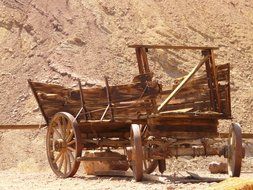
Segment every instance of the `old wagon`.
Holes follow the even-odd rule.
[[[28,81],[47,125],[47,154],[50,166],[56,175],[64,178],[73,176],[77,171],[81,161],[128,160],[136,181],[141,181],[144,172],[149,174],[158,167],[160,172],[164,172],[166,168],[165,159],[175,156],[206,156],[217,155],[227,157],[229,176],[240,176],[241,162],[244,155],[242,144],[241,129],[239,124],[233,123],[229,128],[228,144],[223,146],[216,146],[214,139],[220,136],[218,130],[219,120],[231,120],[230,83],[230,69],[229,64],[215,65],[214,53],[215,47],[194,47],[150,45],[132,45],[136,53],[139,73],[130,84],[113,86],[109,84],[108,78],[105,77],[105,85],[87,88],[82,85],[79,79],[77,88],[69,88],[59,85]],[[172,88],[167,88],[153,79],[153,74],[149,66],[147,55],[148,49],[182,49],[200,51],[202,58],[188,74],[182,78],[175,81]],[[123,149],[125,153],[118,157],[87,157],[84,153],[90,150],[104,151],[112,149]]]

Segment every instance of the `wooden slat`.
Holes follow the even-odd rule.
[[[205,138],[213,138],[218,137],[218,133],[216,132],[173,132],[171,131],[167,132],[154,131],[150,132],[150,136],[151,135],[158,137],[169,137],[181,139],[188,139]]]
[[[198,70],[205,62],[205,61],[209,59],[209,56],[206,56],[205,58],[200,61],[200,63],[195,66],[192,70],[184,79],[173,91],[164,101],[158,108],[157,110],[158,112],[161,111],[164,106],[179,92],[186,83]]]

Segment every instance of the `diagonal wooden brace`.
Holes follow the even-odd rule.
[[[204,57],[192,70],[182,81],[171,93],[163,102],[158,108],[157,111],[159,112],[163,109],[165,105],[169,103],[169,102],[184,86],[192,77],[199,69],[210,57],[209,55],[208,55]]]

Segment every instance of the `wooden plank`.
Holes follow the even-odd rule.
[[[192,70],[177,87],[173,91],[164,101],[158,108],[157,110],[158,112],[162,110],[165,105],[177,94],[186,83],[199,69],[205,62],[205,61],[209,59],[209,56],[206,56],[205,58],[200,61],[200,63],[195,66]]]
[[[36,92],[39,91],[51,94],[57,94],[63,96],[68,96],[69,92],[70,94],[71,89],[63,87],[63,86],[53,84],[49,84],[37,82],[32,82],[32,85],[34,89]]]
[[[32,81],[30,80],[32,79],[28,79],[28,82],[35,98],[39,107],[40,110],[45,120],[47,125],[49,125],[49,121],[43,109],[41,104],[37,93],[34,86]]]
[[[186,123],[185,125],[179,125],[181,124],[175,125],[167,123],[162,123],[161,125],[151,126],[149,131],[152,133],[154,131],[158,131],[162,133],[164,132],[168,133],[169,132],[217,132],[217,126],[215,125],[210,124],[206,125],[194,125],[192,124],[190,125]]]
[[[130,129],[128,132],[112,132],[114,131],[109,132],[111,130],[106,131],[108,132],[101,132],[96,134],[98,135],[94,135],[93,133],[84,133],[84,132],[81,134],[82,138],[107,138],[105,137],[110,138],[129,138],[130,136],[130,132],[129,134]]]
[[[205,46],[207,47],[201,46],[180,46],[164,45],[141,45],[135,44],[133,45],[128,45],[128,47],[133,48],[146,48],[150,49],[148,48],[161,49],[182,49],[197,50],[202,50],[211,49],[215,50],[216,49],[220,49],[217,47],[211,47]]]
[[[111,98],[113,103],[117,102],[133,100],[138,99],[145,89],[147,84],[139,83],[133,83],[135,84],[124,85],[114,86],[110,86],[111,92]],[[62,101],[76,101],[80,102],[80,90],[76,90],[70,89],[67,90],[63,88],[61,89],[57,87],[59,89],[54,90],[50,89],[52,84],[48,84],[40,83],[39,84],[38,88],[36,85],[37,92],[39,93],[50,94],[55,94],[59,96]],[[89,88],[87,89],[82,89],[83,94],[85,94],[85,102],[107,102],[106,88]],[[155,98],[158,94],[160,90],[160,89],[157,82],[150,82],[148,88],[145,92],[143,96],[143,98]],[[60,91],[58,90],[63,90],[63,92],[58,92]],[[36,84],[38,83],[33,83]],[[54,87],[53,85],[52,88]]]
[[[26,125],[0,125],[0,130],[12,130],[16,129],[20,130],[29,129],[39,129],[46,126],[46,124],[40,124],[42,125],[36,124],[28,124]]]
[[[213,138],[218,137],[218,133],[216,132],[175,132],[171,131],[167,132],[153,131],[149,132],[150,135],[157,137],[163,137],[184,139],[188,139],[203,138]]]
[[[230,64],[228,63],[224,64],[222,64],[216,65],[217,71],[219,72],[221,70],[229,70]]]
[[[168,113],[164,112],[166,113],[161,112],[157,114],[150,115],[149,117],[150,119],[155,118],[161,118],[163,117],[168,118],[166,117],[171,118],[200,118],[198,119],[205,118],[210,118],[208,119],[219,118],[217,117],[222,116],[222,114],[218,112],[206,111],[208,112],[190,112],[176,113],[172,112]]]

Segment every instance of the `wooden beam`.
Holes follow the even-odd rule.
[[[40,100],[36,91],[31,80],[32,79],[28,79],[28,82],[35,98],[42,114],[45,120],[47,125],[49,125],[49,121],[45,113],[41,103],[40,104]]]
[[[0,125],[0,130],[11,130],[22,129],[20,130],[27,129],[38,129],[46,126],[46,124],[38,125],[40,124],[33,124],[29,125]]]
[[[126,160],[126,156],[122,155],[121,157],[89,157],[87,156],[79,157],[75,160],[80,161],[119,161],[124,160],[124,161]]]
[[[216,47],[210,47],[206,46],[208,47],[202,46],[180,46],[164,45],[141,45],[136,44],[132,45],[128,45],[128,47],[133,48],[146,48],[150,49],[148,48],[159,49],[182,49],[197,50],[202,50],[211,49],[215,50],[220,48]]]
[[[192,70],[182,81],[172,92],[164,101],[158,108],[157,110],[159,113],[168,102],[169,104],[169,102],[184,86],[191,78],[199,69],[210,57],[211,56],[205,56],[204,59],[201,60]]]

